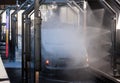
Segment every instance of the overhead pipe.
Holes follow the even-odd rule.
[[[67,2],[74,4],[80,11],[84,12],[84,10],[73,0],[67,0]]]
[[[115,1],[120,5],[120,1],[118,0]]]
[[[31,15],[35,13],[34,9],[29,15],[28,17],[30,18]],[[42,0],[39,2],[40,4],[45,2],[45,0]]]
[[[14,21],[14,24],[13,24],[14,26],[12,26],[12,24],[11,25],[12,27],[14,27],[14,30],[15,30],[15,34],[14,34],[16,37],[15,37],[15,45],[17,45],[18,44],[18,39],[16,35],[18,34],[18,23],[17,22],[18,15],[17,14],[25,6],[28,4],[29,0],[25,1],[20,7],[18,7],[18,4],[17,4],[17,6],[16,6],[16,10],[11,14],[11,22]],[[17,3],[18,3],[18,2]],[[16,16],[15,15],[16,15]],[[13,19],[12,19],[13,18]]]
[[[74,10],[73,6],[69,3],[66,4],[71,8],[71,9],[74,13],[78,14],[78,12]]]
[[[31,15],[34,14],[34,9],[29,15],[28,17],[30,18]]]
[[[0,14],[1,16],[5,11],[4,9]]]
[[[87,3],[86,0],[83,0],[83,1],[79,1],[80,3],[83,3],[83,9],[80,7],[80,5],[78,5],[74,0],[67,0],[68,3],[67,3],[71,9],[72,8],[72,6],[70,6],[70,4],[74,4],[83,13],[83,19],[85,20],[83,21],[84,23],[83,23],[84,31],[86,30],[86,14],[87,12],[86,12],[86,9],[87,9]],[[78,26],[81,26],[79,25],[80,21],[78,20]],[[80,16],[78,15],[79,17],[78,18],[80,18]],[[80,14],[80,13],[79,13]]]
[[[117,72],[117,68],[116,59],[116,32],[117,24],[118,20],[117,22],[118,16],[118,15],[116,11],[105,1],[107,0],[102,0],[105,5],[112,11],[115,15],[114,19],[113,19],[115,23],[114,22],[115,26],[113,30],[114,39],[113,42],[113,75],[115,76]]]

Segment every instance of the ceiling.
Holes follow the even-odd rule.
[[[16,4],[16,0],[0,0],[0,5],[15,5]],[[18,0],[19,4],[21,4],[25,1],[27,0]]]

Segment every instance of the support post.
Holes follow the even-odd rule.
[[[4,11],[4,9],[0,14],[0,40],[1,42],[2,30],[2,15]]]
[[[18,33],[18,28],[17,23],[18,25],[17,20],[17,15],[18,17],[17,13],[23,8],[30,3],[30,0],[26,0],[21,6],[16,8],[15,10],[11,15],[11,33],[12,31],[11,35],[12,47],[13,51],[12,52],[12,59],[15,59],[15,47],[18,46],[18,34],[15,33]],[[23,49],[23,47],[21,48]],[[23,50],[21,51],[23,52]],[[23,45],[22,44],[22,46],[23,46]],[[23,54],[24,53],[22,53],[22,54]]]
[[[11,45],[12,53],[11,54],[10,59],[14,61],[15,59],[15,50],[16,38],[16,32],[15,34],[16,28],[15,29],[16,24],[16,21],[17,19],[12,13],[11,18],[11,41],[12,47]]]
[[[29,17],[28,17],[31,11],[32,12],[34,9],[34,4],[33,2],[30,6],[30,7],[27,8],[22,14],[22,75],[23,83],[34,83],[34,75],[33,77],[34,73],[33,75],[34,68],[31,67],[32,63],[33,64],[35,63],[31,60],[33,60],[31,56],[31,33],[30,32],[31,28],[30,23],[31,25],[30,21],[31,22]]]
[[[35,11],[34,16],[34,39],[35,37],[34,41],[35,43],[34,44],[35,48],[34,46],[35,52],[34,54],[35,58],[35,80],[36,78],[35,83],[36,83],[40,82],[38,81],[39,77],[39,73],[41,72],[39,72],[41,68],[41,14],[39,9],[40,3],[39,5],[39,0],[35,0],[34,11]]]

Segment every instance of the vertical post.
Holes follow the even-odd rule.
[[[22,14],[22,77],[23,83],[26,83],[24,82],[25,78],[25,67],[24,62],[25,64],[25,58],[24,54],[25,50],[24,41],[24,33],[25,35],[24,30],[24,14]]]
[[[117,21],[117,14],[115,14],[115,16],[113,20],[114,22],[113,35],[114,36],[113,43],[113,75],[116,76],[118,71],[117,69],[117,65],[116,61],[117,63],[116,50],[116,33]]]
[[[84,0],[83,5],[84,13],[83,11],[84,15],[84,24],[83,22],[84,26],[83,24],[84,30],[85,32],[86,30],[86,23],[87,19],[86,21],[86,15],[87,11],[86,10],[87,6],[87,2]]]
[[[35,54],[34,52],[35,60],[35,80],[36,78],[35,83],[36,83],[40,82],[38,81],[39,77],[39,72],[41,68],[41,15],[39,15],[40,13],[39,9],[40,3],[39,5],[39,0],[35,0],[34,9],[35,13],[34,14],[34,43],[35,41],[34,45],[35,47],[34,46]],[[36,73],[36,71],[37,71],[37,72]]]
[[[18,13],[20,9],[19,8],[18,0],[16,0],[16,10],[17,8],[16,12],[17,11],[15,15],[16,15],[17,20],[16,21],[16,32],[15,30],[16,36],[16,46],[18,49]]]
[[[15,30],[16,36],[16,46],[18,49],[18,11],[16,14],[16,19],[17,17],[16,22],[15,26],[16,24],[16,32]]]
[[[31,57],[31,36],[30,31],[31,33],[31,27],[30,29],[31,25],[30,26],[31,22],[31,21],[29,17],[30,12],[34,9],[34,3],[32,3],[31,6],[26,9],[22,14],[22,75],[23,83],[34,83],[34,75],[33,77],[34,70],[33,66],[31,66],[32,61],[33,59]],[[33,63],[34,65],[34,62]]]
[[[87,28],[87,4],[86,0],[84,0],[83,5],[83,11],[84,9],[83,16],[83,24],[84,30],[83,28],[84,36],[83,34],[84,38],[83,36],[85,44],[84,45],[86,45],[86,36],[87,32],[86,34]],[[85,46],[85,47],[86,47],[87,46]]]
[[[31,66],[30,68],[30,61],[31,57],[30,53],[31,55],[30,51],[31,53],[30,49],[31,51],[30,47],[31,49],[30,44],[30,40],[31,42],[30,37],[30,18],[26,17],[25,22],[26,22],[25,27],[25,42],[26,40],[25,44],[25,48],[26,56],[25,54],[26,58],[25,64],[26,68],[26,76],[27,82],[25,83],[31,83],[28,81],[30,81],[30,77],[31,73],[30,70]],[[31,82],[32,83],[32,80]]]
[[[11,48],[12,49],[10,59],[14,61],[15,59],[15,46],[16,36],[15,32],[16,28],[15,29],[16,18],[12,13],[11,16],[11,45],[12,43]]]
[[[2,26],[2,16],[1,15],[3,14],[0,14],[0,40],[1,42],[1,38]]]

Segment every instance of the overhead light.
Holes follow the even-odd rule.
[[[87,3],[88,2],[84,1],[84,7],[83,5],[84,11],[87,7]]]
[[[29,7],[30,7],[30,4],[26,5]]]
[[[117,25],[117,29],[120,29],[120,13],[119,15]]]
[[[53,0],[52,3],[52,9],[56,9],[57,8],[57,4],[55,0]]]
[[[18,2],[18,0],[16,2],[16,6],[19,7],[20,6]]]
[[[50,60],[46,60],[45,63],[47,65],[49,65],[50,62],[48,61]]]

